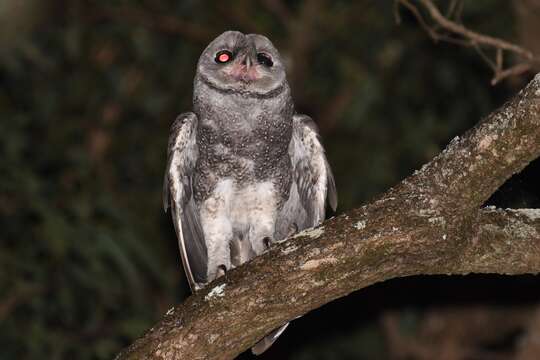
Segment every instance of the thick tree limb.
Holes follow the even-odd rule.
[[[540,155],[540,74],[513,99],[463,136],[453,140],[445,150],[431,162],[372,203],[325,222],[322,227],[302,232],[245,265],[233,270],[170,311],[156,326],[119,355],[118,359],[230,359],[249,347],[268,332],[280,325],[340,297],[378,282],[394,278],[420,274],[449,274],[488,273],[511,274],[536,273],[540,272],[540,210],[505,210],[479,207],[507,179]]]

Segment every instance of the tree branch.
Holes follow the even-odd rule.
[[[507,41],[473,31],[456,21],[452,21],[449,17],[456,12],[456,3],[452,0],[448,13],[448,17],[443,15],[434,3],[430,0],[417,0],[427,12],[436,26],[430,25],[426,22],[417,6],[413,4],[411,0],[395,0],[397,4],[403,5],[412,13],[424,29],[434,41],[444,41],[458,44],[462,46],[474,47],[494,72],[492,80],[493,85],[510,76],[518,75],[531,70],[540,63],[540,59],[527,49]],[[513,53],[522,59],[515,65],[505,68],[504,61],[504,52]],[[482,51],[481,47],[485,47],[496,50],[495,61],[488,58]],[[399,16],[396,10],[398,22]]]
[[[429,197],[430,202],[441,201],[443,205],[453,207],[457,212],[479,207],[509,178],[520,171],[531,161],[540,156],[540,130],[539,126],[540,108],[539,96],[540,76],[537,75],[535,79],[515,97],[482,121],[474,128],[462,136],[454,138],[445,150],[413,176],[411,180],[405,181],[403,185],[410,187],[410,191],[424,193],[423,197]]]
[[[467,274],[471,272],[509,274],[538,273],[540,269],[540,210],[505,210],[490,208],[478,209],[489,195],[508,178],[540,154],[540,74],[511,101],[495,112],[462,137],[454,139],[445,151],[424,167],[372,203],[325,222],[323,226],[303,232],[274,246],[267,252],[244,265],[231,271],[168,312],[161,321],[120,355],[117,359],[230,359],[249,347],[271,330],[328,302],[378,282],[394,278],[420,274]]]

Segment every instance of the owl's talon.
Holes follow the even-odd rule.
[[[222,264],[223,265],[219,265],[216,272],[216,278],[219,277],[224,276],[226,274],[227,270],[226,266]]]
[[[271,237],[264,237],[263,239],[263,243],[266,249],[269,249],[272,243],[271,239],[269,238]]]

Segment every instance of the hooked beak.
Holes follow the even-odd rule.
[[[236,80],[241,81],[246,83],[260,79],[261,75],[257,69],[255,65],[256,65],[254,60],[255,56],[255,51],[247,52],[239,56],[238,60],[233,66],[230,71],[230,75],[232,75]]]
[[[251,58],[250,54],[245,54],[245,55],[242,61],[242,66],[243,64],[246,68],[246,72],[249,72],[250,68],[252,67],[253,61]]]

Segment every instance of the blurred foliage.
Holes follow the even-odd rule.
[[[239,0],[207,2],[189,0],[81,1],[3,0],[0,4],[0,220],[0,358],[8,359],[64,359],[108,359],[154,323],[171,306],[188,294],[180,269],[173,229],[161,206],[161,185],[169,126],[176,114],[190,109],[194,66],[203,47],[222,31],[231,28],[268,35],[281,50],[289,64],[289,75],[298,109],[313,116],[321,126],[340,194],[340,211],[360,204],[391,186],[437,154],[452,137],[466,130],[520,87],[525,79],[494,88],[489,86],[490,71],[474,51],[446,44],[433,44],[411,16],[402,10],[402,25],[396,25],[391,1],[286,1],[286,12],[270,11],[266,2]],[[298,359],[379,358],[384,347],[374,323],[335,340],[329,345],[295,350]],[[462,21],[479,31],[511,38],[513,26],[509,1],[467,1]],[[531,198],[526,191],[521,199]]]

